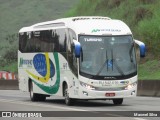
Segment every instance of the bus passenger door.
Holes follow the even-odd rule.
[[[68,63],[70,70],[70,78],[69,82],[71,87],[70,91],[71,95],[76,97],[77,95],[78,97],[78,61],[76,57],[75,56],[74,49],[73,40],[76,39],[75,34],[73,30],[69,30],[69,32],[67,44],[67,53]]]

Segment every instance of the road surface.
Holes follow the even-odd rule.
[[[46,101],[42,102],[31,102],[29,97],[29,93],[28,92],[24,92],[17,90],[0,90],[0,110],[1,112],[10,111],[14,112],[13,111],[17,112],[18,111],[19,113],[27,111],[28,112],[35,112],[37,113],[38,111],[44,113],[41,119],[45,119],[43,117],[48,115],[47,119],[58,120],[56,119],[64,120],[68,120],[72,119],[81,120],[81,119],[86,120],[98,120],[102,119],[106,120],[106,117],[115,120],[123,120],[127,119],[136,120],[157,120],[160,118],[155,116],[158,115],[160,114],[160,98],[156,97],[142,97],[128,98],[124,99],[124,100],[123,104],[119,106],[115,106],[112,102],[113,101],[105,100],[100,100],[96,101],[92,100],[88,101],[77,101],[75,105],[73,106],[66,106],[64,102],[64,98],[56,96],[48,97]],[[129,117],[122,117],[126,115],[127,114],[131,114],[132,117],[128,118]],[[37,118],[24,118],[22,119],[27,119],[34,120]],[[144,114],[148,114],[151,116],[149,117],[145,117]],[[143,116],[136,116],[136,114],[141,115]],[[22,118],[15,118],[17,119],[17,120]],[[45,112],[45,111],[49,111],[50,112]],[[128,111],[132,111],[130,112],[126,112]],[[3,118],[4,120],[7,118]],[[50,118],[53,117],[54,115],[54,118]]]

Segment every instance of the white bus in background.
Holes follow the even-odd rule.
[[[140,56],[143,57],[145,56],[145,47],[144,43],[134,39],[131,31],[127,25],[123,21],[111,19],[107,17],[93,16],[82,16],[80,17],[76,17],[66,18],[35,24],[31,26],[20,29],[19,34],[18,68],[19,82],[19,87],[21,91],[30,91],[30,97],[32,101],[44,100],[51,95],[55,95],[64,96],[66,105],[73,105],[76,99],[91,100],[113,100],[113,104],[122,104],[123,98],[136,96],[137,90],[137,66],[135,48],[135,42],[139,45],[140,52]]]

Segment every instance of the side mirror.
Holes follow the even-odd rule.
[[[146,48],[144,43],[140,41],[136,40],[135,39],[135,43],[139,46],[140,53],[140,57],[145,57],[146,52]]]
[[[76,58],[80,58],[81,50],[81,45],[78,41],[74,40],[73,41],[74,50],[75,56]]]

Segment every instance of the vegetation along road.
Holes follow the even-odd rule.
[[[134,38],[142,41],[146,44],[147,48],[147,57],[140,60],[139,71],[139,80],[153,79],[160,80],[160,60],[159,62],[160,54],[160,38],[160,32],[159,26],[160,16],[160,1],[158,0],[98,0],[58,0],[60,1],[54,0],[47,0],[43,1],[32,0],[28,1],[16,0],[12,1],[4,0],[0,0],[0,11],[4,11],[0,13],[0,42],[1,40],[0,49],[0,70],[4,70],[13,72],[17,73],[17,55],[18,43],[17,34],[20,28],[31,25],[35,23],[56,19],[57,18],[75,16],[85,16],[89,15],[98,16],[108,16],[114,19],[119,19],[124,21],[130,27],[133,32]]]

